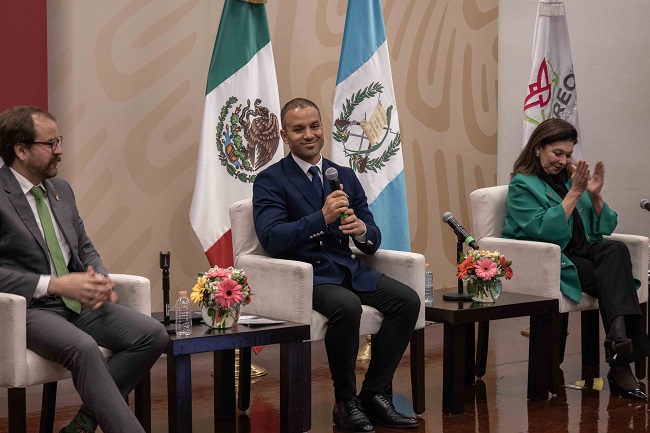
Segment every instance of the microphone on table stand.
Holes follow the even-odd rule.
[[[175,334],[175,325],[171,324],[170,311],[170,301],[169,297],[170,287],[170,279],[169,275],[170,261],[170,252],[165,252],[167,253],[160,252],[160,267],[162,270],[162,279],[163,301],[163,324],[169,334]]]
[[[451,226],[458,238],[475,250],[479,249],[478,243],[474,239],[454,217],[451,212],[445,212],[442,216],[443,221]]]
[[[457,237],[457,261],[459,261],[461,256],[463,253],[463,245],[464,243],[477,250],[479,249],[479,245],[474,239],[454,217],[451,212],[445,212],[442,216],[443,221],[451,226]],[[463,292],[463,281],[458,278],[458,287],[457,292],[451,292],[443,294],[443,299],[451,301],[468,301],[472,299],[469,296]]]

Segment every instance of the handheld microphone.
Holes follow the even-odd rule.
[[[646,200],[648,199],[642,199],[640,203],[640,207],[648,211],[650,211],[650,201]]]
[[[442,216],[442,220],[450,226],[454,231],[454,233],[468,245],[472,248],[478,250],[479,246],[472,236],[466,231],[460,223],[456,220],[451,212],[445,212]]]
[[[338,173],[337,169],[333,167],[328,167],[325,172],[325,177],[328,179],[332,192],[341,190],[340,183],[338,179]],[[340,221],[346,219],[349,215],[342,213],[339,217]]]

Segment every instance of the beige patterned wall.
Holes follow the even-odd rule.
[[[88,231],[112,272],[142,274],[152,280],[153,310],[161,310],[162,300],[158,252],[172,251],[172,291],[189,289],[197,272],[204,270],[208,263],[190,227],[188,214],[193,190],[206,76],[223,2],[202,0],[175,2],[143,0],[99,2],[48,0],[49,109],[59,119],[59,129],[65,137],[60,175],[72,182]],[[434,270],[434,280],[437,285],[454,286],[455,236],[439,219],[443,211],[452,211],[467,228],[471,227],[467,196],[475,188],[496,183],[497,74],[497,0],[387,0],[383,5],[402,131],[413,251],[424,253]],[[305,96],[320,104],[326,125],[331,123],[331,109],[347,1],[271,0],[267,6],[282,103],[295,96]],[[329,157],[329,143],[323,153]]]

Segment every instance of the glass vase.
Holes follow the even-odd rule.
[[[475,302],[492,303],[496,301],[501,292],[501,281],[498,279],[494,280],[470,280],[467,284],[467,292],[471,299]]]
[[[238,305],[229,309],[208,307],[202,306],[201,311],[202,319],[207,326],[213,329],[226,329],[231,327],[238,321],[241,307]]]

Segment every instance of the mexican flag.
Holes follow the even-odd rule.
[[[206,254],[211,266],[229,267],[233,265],[232,241],[229,217],[229,206],[239,200],[252,197],[252,185],[257,173],[283,156],[283,149],[280,145],[279,120],[280,107],[275,69],[265,5],[258,0],[225,0],[208,74],[194,193],[190,213],[191,224]]]
[[[567,22],[565,14],[564,4],[562,0],[539,0],[532,52],[533,60],[529,83],[524,103],[523,121],[524,119],[523,146],[525,146],[531,134],[538,124],[551,117],[564,119],[572,124],[579,131],[577,101],[576,82],[572,60]],[[579,141],[575,146],[573,156],[576,160],[582,158],[582,149]]]
[[[410,241],[401,136],[394,92],[388,47],[380,0],[348,1],[345,25],[336,84],[333,111],[333,135],[331,159],[338,164],[351,167],[356,173],[366,193],[370,209],[382,233],[382,248],[395,250],[410,251]]]

